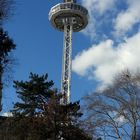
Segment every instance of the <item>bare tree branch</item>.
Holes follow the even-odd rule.
[[[127,70],[128,71],[124,71],[116,76],[114,80],[112,85],[108,86],[105,90],[96,92],[86,96],[84,99],[85,103],[85,109],[86,116],[84,121],[86,122],[89,130],[92,131],[89,129],[94,129],[94,132],[98,132],[98,134],[96,135],[107,137],[113,137],[120,140],[126,140],[124,139],[131,140],[136,140],[137,123],[140,121],[140,105],[139,101],[140,97],[140,75],[137,73],[133,74]],[[102,128],[101,132],[95,130],[101,130]]]

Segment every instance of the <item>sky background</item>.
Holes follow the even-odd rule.
[[[139,61],[140,49],[140,15],[139,17],[140,9],[140,0],[76,0],[88,9],[90,18],[88,27],[84,30],[78,33],[73,33],[73,53],[72,57],[73,59],[72,86],[71,97],[72,101],[76,101],[80,99],[86,94],[91,92],[98,88],[103,88],[112,83],[113,77],[119,72],[127,68],[134,72],[140,69],[140,65]],[[63,39],[63,33],[56,30],[52,27],[48,19],[48,14],[51,7],[60,2],[63,2],[60,0],[16,0],[16,3],[14,11],[15,15],[11,19],[4,23],[4,27],[8,32],[10,36],[14,41],[18,48],[13,53],[16,59],[18,64],[14,68],[13,79],[11,79],[9,86],[4,89],[3,104],[3,112],[7,112],[8,110],[12,109],[12,102],[16,102],[17,98],[14,90],[12,86],[12,80],[27,80],[30,72],[41,74],[49,73],[49,80],[53,80],[56,88],[60,89],[62,61]]]

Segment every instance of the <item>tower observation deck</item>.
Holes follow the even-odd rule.
[[[86,27],[88,23],[88,13],[87,9],[80,5],[76,3],[76,0],[64,0],[63,3],[60,3],[51,8],[50,12],[49,13],[49,19],[52,24],[54,28],[58,29],[60,31],[64,32],[64,37],[63,56],[62,72],[61,87],[61,91],[63,95],[63,97],[61,103],[66,104],[67,104],[70,102],[70,98],[71,80],[71,67],[72,43],[72,32],[78,32]]]

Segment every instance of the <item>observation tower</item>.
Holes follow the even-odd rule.
[[[61,91],[63,95],[63,97],[61,101],[62,104],[67,104],[70,102],[70,98],[71,80],[71,68],[72,58],[71,60],[72,52],[72,33],[74,32],[78,32],[80,31],[86,27],[88,23],[88,13],[87,9],[80,5],[76,3],[76,0],[64,0],[63,3],[60,3],[52,7],[49,13],[49,19],[53,26],[55,28],[60,31],[64,32],[64,36],[63,55],[63,60],[61,85]]]

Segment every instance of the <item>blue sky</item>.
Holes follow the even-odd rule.
[[[140,15],[139,17],[140,9],[140,0],[76,0],[80,3],[86,7],[89,11],[90,18],[88,27],[80,33],[73,33],[73,61],[72,84],[72,89],[71,96],[73,101],[79,100],[84,95],[92,91],[97,87],[103,88],[107,85],[112,83],[112,79],[117,73],[126,68],[128,68],[132,71],[137,71],[140,67],[139,59],[140,49]],[[48,19],[48,14],[51,7],[60,2],[63,2],[60,0],[17,0],[15,8],[15,15],[8,21],[4,24],[5,30],[7,30],[17,45],[17,48],[14,53],[15,57],[17,58],[18,64],[14,69],[14,73],[13,75],[15,80],[27,80],[30,72],[41,74],[48,73],[49,75],[49,79],[55,81],[55,87],[60,88],[62,61],[63,37],[63,33],[56,30],[52,27]],[[3,112],[7,111],[12,108],[12,102],[15,102],[17,100],[14,89],[12,87],[12,80],[10,86],[4,90],[4,96],[3,100],[4,104],[4,108]]]
[[[14,67],[13,80],[27,80],[30,72],[41,74],[48,73],[49,77],[49,80],[53,80],[56,88],[60,89],[61,75],[62,61],[63,39],[63,33],[56,30],[52,27],[48,19],[48,15],[50,8],[60,1],[55,0],[49,1],[51,0],[35,0],[37,1],[31,0],[17,0],[14,11],[15,15],[12,17],[4,24],[5,30],[7,30],[11,38],[13,39],[17,46],[17,49],[13,53],[15,57],[18,64]],[[72,101],[79,100],[84,94],[90,91],[94,85],[90,82],[84,77],[80,77],[76,74],[72,72],[72,97],[71,95]],[[81,50],[86,48],[90,43],[90,38],[86,37],[81,33],[73,33],[73,58]],[[7,88],[4,89],[3,104],[3,112],[7,111],[12,108],[12,102],[17,101],[15,91],[12,86],[12,80]]]

